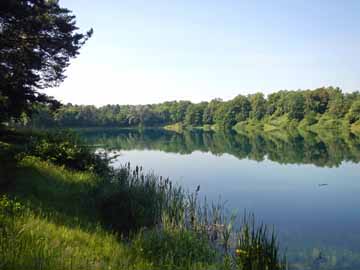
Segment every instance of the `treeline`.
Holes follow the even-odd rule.
[[[161,126],[179,123],[186,126],[196,126],[215,125],[219,127],[230,128],[240,122],[264,123],[268,122],[274,124],[272,120],[283,117],[287,126],[288,122],[298,123],[302,122],[307,125],[313,125],[325,119],[343,120],[350,125],[360,121],[360,92],[343,93],[341,89],[332,87],[314,89],[313,90],[281,91],[271,94],[266,97],[262,93],[258,93],[245,96],[240,94],[228,102],[217,98],[209,102],[193,103],[186,101],[171,101],[158,104],[142,105],[107,105],[98,108],[94,106],[66,104],[53,114],[44,106],[38,109],[38,113],[34,114],[29,124],[37,126],[85,127],[116,127]]]

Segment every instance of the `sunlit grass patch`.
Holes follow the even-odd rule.
[[[7,269],[75,269],[151,269],[151,264],[138,257],[133,256],[126,245],[119,242],[116,236],[105,231],[98,226],[95,231],[90,232],[84,231],[81,227],[76,224],[72,227],[65,226],[54,223],[45,216],[40,216],[14,200],[2,196],[0,206],[0,269]]]

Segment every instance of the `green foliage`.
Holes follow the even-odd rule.
[[[360,120],[360,99],[356,99],[358,100],[354,101],[350,108],[350,109],[346,117],[350,124],[352,124]]]
[[[248,98],[244,96],[240,95],[236,97],[231,101],[231,102],[236,115],[235,117],[236,122],[239,122],[244,121],[248,119],[252,108],[251,109],[251,104]]]
[[[192,126],[202,126],[203,124],[203,117],[204,111],[207,106],[207,103],[201,103],[197,104],[191,104],[187,109],[184,121],[185,125]]]
[[[170,112],[170,119],[174,122],[180,122],[184,121],[184,120],[188,106],[189,106],[192,104],[188,101],[180,101],[178,102],[174,102],[169,104],[170,106],[169,110]]]
[[[250,117],[254,119],[258,120],[262,119],[265,115],[266,111],[266,101],[263,94],[261,93],[255,93],[257,94],[249,95],[249,99],[251,104],[251,110]]]
[[[317,116],[315,112],[311,112],[307,114],[306,115],[304,119],[304,122],[306,122],[305,126],[310,126],[316,124],[318,121]]]
[[[302,94],[297,92],[291,92],[293,93],[289,93],[287,97],[288,101],[287,102],[287,106],[286,110],[290,119],[298,120],[299,121],[303,119],[305,112],[305,100]]]
[[[12,200],[5,195],[2,195],[0,198],[0,224],[3,224],[4,220],[8,218],[16,218],[23,209],[23,207],[20,202],[17,202]]]
[[[62,165],[75,170],[86,170],[100,174],[102,174],[108,171],[108,167],[106,158],[104,159],[94,153],[89,149],[84,146],[79,138],[75,133],[68,130],[61,130],[61,131],[34,133],[29,137],[29,142],[27,145],[26,154],[38,157],[44,160],[48,160],[56,164]]]
[[[22,0],[16,1],[6,0],[1,3],[0,16],[0,95],[0,113],[7,121],[10,117],[19,118],[23,112],[31,112],[33,104],[40,103],[56,107],[60,106],[58,102],[38,90],[56,86],[65,79],[64,72],[69,63],[70,59],[75,57],[81,47],[92,34],[92,30],[85,34],[78,33],[74,15],[68,10],[60,7],[57,1]]]
[[[38,127],[121,127],[125,128],[138,127],[152,127],[180,125],[184,127],[202,127],[206,125],[216,125],[219,130],[230,129],[240,122],[246,122],[249,128],[263,128],[266,124],[267,130],[274,125],[270,124],[277,118],[282,119],[287,118],[290,124],[280,126],[287,128],[295,128],[300,127],[304,129],[307,124],[312,125],[325,114],[334,119],[344,120],[346,115],[351,122],[358,118],[359,113],[354,107],[350,113],[351,105],[360,97],[358,92],[344,94],[339,88],[328,87],[313,90],[297,91],[281,91],[271,94],[265,99],[264,95],[260,93],[247,96],[239,95],[228,101],[223,101],[219,99],[215,99],[209,102],[193,103],[186,101],[176,101],[144,105],[108,105],[98,108],[94,106],[76,105],[68,104],[59,109],[54,115],[47,106],[38,107],[38,113],[33,115],[26,125]],[[273,127],[280,128],[279,124]],[[326,124],[321,126],[326,129]]]
[[[329,93],[333,88],[331,87],[329,88],[319,88],[312,91],[305,91],[305,94],[304,92],[305,97],[306,111],[308,112],[312,111],[316,113],[323,114],[325,113],[328,107],[329,97]]]
[[[284,114],[285,110],[284,105],[284,97],[286,93],[287,92],[282,91],[278,91],[280,92],[273,93],[268,96],[267,103],[267,114],[270,115],[274,115],[276,116]]]
[[[310,130],[322,129],[329,130],[334,129],[341,130],[348,129],[348,125],[347,127],[346,124],[343,120],[344,119],[334,118],[330,113],[326,113],[321,116],[316,124],[310,127]]]
[[[221,104],[215,112],[214,119],[215,123],[222,129],[228,129],[235,125],[236,123],[236,113],[237,113],[236,109],[231,102],[223,102],[225,103]]]
[[[204,110],[203,115],[203,124],[206,125],[211,125],[215,123],[214,117],[216,111],[221,104],[222,101],[219,99],[215,99],[210,101]]]
[[[340,118],[343,117],[346,111],[345,110],[345,100],[344,96],[339,88],[336,88],[330,92],[330,94],[328,106],[328,113],[334,117],[336,118]]]
[[[228,129],[235,125],[237,122],[244,121],[249,118],[250,113],[251,109],[251,104],[247,97],[239,95],[232,100],[218,104],[217,109],[214,115],[214,120],[217,125],[224,129]]]
[[[289,114],[284,114],[284,115],[277,117],[272,117],[266,122],[269,124],[276,127],[284,130],[288,130],[289,126],[291,122],[291,120],[288,115]]]
[[[31,113],[31,117],[27,114],[26,113],[22,113],[16,121],[11,121],[10,125],[19,126],[34,127],[42,129],[43,128],[51,128],[56,127],[56,124],[54,118],[55,117],[53,108],[50,106],[42,104],[33,104]]]

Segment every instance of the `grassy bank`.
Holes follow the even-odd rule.
[[[234,130],[239,133],[256,131],[261,132],[267,132],[282,131],[286,132],[295,130],[302,131],[309,131],[317,133],[325,131],[335,131],[350,132],[356,134],[360,134],[360,122],[351,123],[345,118],[336,118],[325,114],[323,115],[309,115],[300,121],[292,119],[286,114],[281,116],[267,116],[260,120],[250,119],[238,122],[233,126],[222,127],[216,124],[212,125],[195,126],[187,125],[181,122],[174,124],[164,126],[163,128],[167,130],[179,133],[183,133],[184,131],[197,129],[198,130],[221,132],[227,131],[230,129]]]
[[[329,117],[328,115],[312,115],[304,118],[303,120],[299,121],[290,118],[286,115],[276,117],[265,117],[264,119],[256,121],[257,120],[251,120],[239,122],[232,128],[239,133],[246,131],[250,131],[255,130],[263,132],[284,131],[290,131],[294,130],[303,131],[309,131],[317,133],[328,130],[329,131],[343,131],[356,133],[359,129],[360,124],[356,123],[350,124],[346,119],[340,118]]]
[[[230,219],[224,215],[221,205],[199,204],[196,192],[191,194],[184,192],[182,188],[174,186],[169,180],[144,172],[140,166],[132,169],[129,164],[115,171],[104,165],[109,162],[104,156],[101,160],[82,146],[76,137],[67,133],[58,134],[24,133],[9,131],[1,134],[1,178],[7,180],[1,182],[0,211],[0,269],[7,269],[257,269],[282,269],[286,266],[277,253],[278,247],[275,239],[270,232],[258,227],[248,220],[244,222],[241,227],[235,227],[235,218]]]
[[[120,241],[117,236],[104,230],[98,222],[94,198],[90,196],[98,180],[93,174],[78,172],[72,172],[65,169],[31,157],[26,157],[18,165],[15,183],[8,191],[6,196],[1,196],[1,225],[2,223],[0,246],[1,269],[135,269],[151,269],[151,264],[142,258],[133,256],[128,246]]]

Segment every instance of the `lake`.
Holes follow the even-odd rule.
[[[360,164],[360,138],[350,134],[333,134],[326,132],[322,134],[294,132],[290,133],[280,132],[264,133],[254,132],[241,134],[194,131],[181,134],[160,129],[138,130],[89,130],[80,130],[87,143],[99,149],[114,150],[121,155],[114,161],[114,166],[129,162],[133,165],[141,165],[146,170],[166,177],[192,191],[200,184],[200,194],[210,200],[222,199],[230,210],[236,209],[240,215],[245,211],[254,213],[257,219],[276,228],[281,247],[287,250],[287,256],[294,269],[360,269]]]

